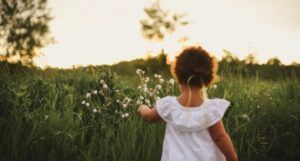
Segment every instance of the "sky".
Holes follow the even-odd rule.
[[[223,49],[228,50],[242,59],[250,53],[256,56],[260,63],[265,63],[267,59],[274,57],[278,57],[283,63],[288,64],[292,62],[296,62],[300,63],[300,0],[190,0],[160,0],[163,9],[187,14],[186,19],[191,22],[188,26],[179,27],[177,31],[167,36],[163,42],[155,42],[147,40],[142,37],[141,31],[140,20],[146,17],[143,8],[149,6],[154,1],[148,0],[48,0],[51,13],[54,18],[50,23],[51,34],[57,42],[48,46],[43,49],[44,55],[35,59],[36,63],[42,67],[48,66],[66,68],[77,66],[104,64],[111,64],[126,60],[146,57],[150,52],[153,56],[163,49],[169,54],[170,60],[173,60],[175,55],[185,46],[190,45],[200,45],[219,59],[223,56]],[[184,43],[177,41],[183,37],[189,37],[188,41]]]

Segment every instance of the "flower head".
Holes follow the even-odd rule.
[[[86,93],[86,96],[84,97],[89,98],[91,97],[91,93]]]
[[[145,74],[145,71],[141,69],[137,69],[136,72],[138,75],[142,75]]]
[[[145,83],[149,82],[150,78],[149,80],[149,77],[145,77],[147,78],[144,78],[144,81]]]
[[[175,84],[175,81],[172,77],[169,81],[170,84],[173,85]]]
[[[249,121],[250,121],[250,117],[246,114],[242,114],[241,117],[246,120]]]
[[[93,94],[97,94],[98,92],[99,91],[95,90],[94,89]]]
[[[164,83],[164,79],[160,78],[159,81],[160,83]]]
[[[214,83],[213,88],[216,89],[217,87],[216,83],[215,85]]]
[[[102,88],[107,89],[108,88],[107,84],[104,84]]]
[[[139,100],[137,100],[136,103],[137,104],[139,105],[143,103]]]
[[[149,99],[145,99],[145,103],[149,105],[150,104],[150,100]]]
[[[125,114],[123,114],[125,113],[121,114],[121,118],[125,118]]]
[[[104,85],[105,84],[106,84],[104,80],[100,80],[100,84]]]
[[[94,113],[98,112],[97,109],[94,108],[93,111]]]
[[[161,75],[157,74],[155,74],[154,77],[158,79],[162,78],[161,77]]]
[[[129,117],[129,113],[125,113],[124,115],[125,117]]]
[[[163,87],[159,84],[158,83],[155,87],[158,89],[161,89]]]

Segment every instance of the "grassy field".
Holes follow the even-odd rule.
[[[133,77],[121,77],[106,68],[95,70],[91,68],[84,68],[69,70],[51,70],[43,71],[36,69],[13,69],[8,66],[0,66],[0,161],[156,161],[160,160],[165,123],[150,124],[139,118],[136,112],[138,106],[141,102],[153,105],[156,98],[168,95],[178,95],[178,88],[167,76],[151,75],[143,74],[141,70]],[[289,77],[275,81],[262,80],[258,77],[249,77],[220,73],[221,79],[216,86],[208,88],[208,94],[210,98],[218,97],[227,99],[232,103],[223,120],[227,130],[231,136],[241,161],[297,161],[300,157],[300,84],[297,78]]]

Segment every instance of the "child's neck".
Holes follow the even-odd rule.
[[[179,103],[186,107],[196,107],[200,106],[203,102],[204,98],[203,100],[203,94],[202,96],[201,89],[199,88],[191,88],[190,91],[191,91],[190,93],[187,87],[182,87],[181,89],[181,93],[178,97],[178,99]]]

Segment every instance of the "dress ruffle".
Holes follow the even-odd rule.
[[[208,128],[216,123],[221,120],[230,104],[227,100],[218,98],[210,99],[205,100],[199,107],[194,107],[190,108],[184,107],[178,102],[176,97],[167,96],[161,99],[156,102],[156,108],[160,116],[163,120],[184,131],[196,131]]]

